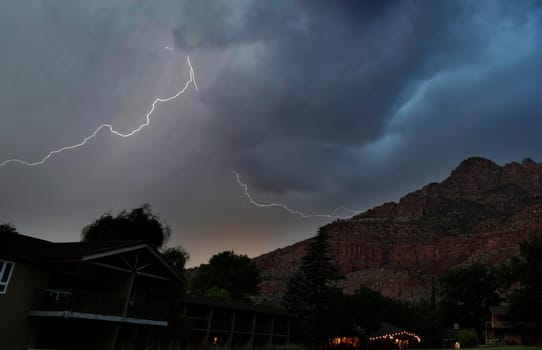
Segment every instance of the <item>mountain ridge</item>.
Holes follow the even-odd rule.
[[[433,182],[405,195],[397,202],[388,202],[347,219],[338,220],[321,227],[329,236],[330,253],[340,274],[345,278],[338,283],[346,292],[352,292],[363,284],[390,297],[412,301],[429,297],[432,277],[440,275],[448,269],[479,261],[495,264],[503,262],[518,254],[520,241],[525,239],[530,231],[542,228],[542,163],[537,163],[527,158],[521,163],[513,162],[500,166],[492,161],[481,157],[471,157],[463,161],[440,183]],[[301,264],[301,259],[311,238],[259,256],[254,259],[262,271],[263,281],[260,286],[263,297],[276,300],[284,290],[289,275]]]

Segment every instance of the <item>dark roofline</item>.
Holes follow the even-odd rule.
[[[98,251],[92,252],[92,253],[82,257],[79,261],[89,261],[112,255],[120,254],[131,251],[142,249],[146,249],[176,278],[179,282],[183,282],[183,278],[171,265],[163,256],[158,250],[152,247],[144,241],[115,241],[120,243],[124,242],[127,244],[124,246],[120,246],[111,250],[105,249]]]
[[[160,260],[163,265],[177,278],[179,282],[183,282],[184,280],[183,276],[176,271],[173,267],[164,257],[158,250],[145,243],[146,246],[149,251],[159,260]]]
[[[50,257],[52,261],[57,262],[82,261],[86,261],[127,251],[138,249],[146,245],[145,241],[103,241],[99,242],[52,242],[52,247]]]
[[[135,241],[122,241],[118,240],[112,241],[88,242],[53,242],[16,233],[6,233],[0,235],[0,255],[4,257],[24,260],[29,261],[41,261],[51,263],[56,263],[79,262],[89,261],[103,257],[141,249],[145,249],[159,261],[178,281],[182,282],[183,278],[163,257],[156,249],[150,246],[144,241],[139,240]]]
[[[13,232],[5,232],[0,235],[0,255],[5,258],[18,259],[29,261],[40,261],[45,259],[44,254],[50,247],[52,243],[43,239],[36,238]]]
[[[209,298],[210,297],[196,296],[186,295],[178,299],[178,303],[183,304],[187,304],[208,306],[226,309],[236,310],[243,311],[264,313],[288,317],[294,317],[284,310],[275,307],[263,305],[256,305],[245,302],[235,301],[231,301]]]

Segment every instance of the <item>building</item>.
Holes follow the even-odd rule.
[[[182,278],[163,258],[159,252],[142,241],[131,241],[55,243],[14,233],[2,233],[0,239],[0,349],[12,350],[27,349],[133,349],[146,348],[171,336],[170,320],[172,307],[182,285]]]
[[[186,341],[183,346],[194,348],[206,349],[210,347],[219,347],[228,349],[241,347],[249,349],[262,346],[268,346],[285,345],[290,343],[292,317],[280,309],[263,306],[257,306],[247,303],[235,302],[190,296],[185,296],[178,302],[179,311],[186,323]]]
[[[490,309],[491,317],[491,321],[487,322],[485,331],[486,343],[499,344],[522,345],[542,345],[542,328],[540,323],[534,322],[524,322],[511,320],[507,308],[504,306],[491,306]]]

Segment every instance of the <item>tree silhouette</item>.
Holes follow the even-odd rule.
[[[162,223],[159,217],[151,212],[149,203],[134,209],[129,212],[125,210],[121,211],[116,217],[109,213],[105,213],[98,219],[82,229],[82,241],[90,242],[95,241],[126,240],[141,240],[146,242],[151,246],[157,249],[162,248],[168,240],[170,236],[170,229],[166,224]]]
[[[0,224],[0,234],[9,233],[10,233],[12,234],[17,233],[16,227],[9,223],[2,223],[4,224]]]
[[[514,279],[519,282],[521,286],[513,292],[510,298],[510,313],[513,320],[518,321],[536,321],[540,322],[542,311],[542,233],[538,232],[532,232],[527,239],[520,244],[520,258],[512,263],[512,267]]]
[[[330,327],[328,314],[331,315],[331,308],[337,295],[340,294],[337,288],[331,284],[336,278],[336,270],[332,259],[328,253],[328,237],[324,230],[320,229],[316,237],[312,239],[305,255],[302,259],[302,264],[298,272],[294,273],[290,279],[283,300],[283,306],[290,312],[303,321],[298,332],[304,342],[313,346],[317,345],[326,339],[327,334],[326,332]]]
[[[255,295],[258,291],[258,285],[261,279],[259,270],[256,264],[246,255],[237,255],[232,251],[224,251],[212,256],[208,264],[202,264],[197,270],[192,280],[192,287],[203,294],[207,294],[211,290],[215,290],[222,289],[228,292],[233,300],[240,300],[245,299],[251,295]]]
[[[164,250],[163,253],[164,258],[178,271],[184,271],[185,265],[189,259],[189,255],[182,246],[177,246],[175,247],[171,247]]]
[[[493,305],[498,305],[500,300],[498,292],[499,286],[496,270],[490,266],[479,263],[475,263],[471,265],[450,270],[443,275],[440,280],[442,289],[441,294],[442,298],[441,303],[446,319],[450,323],[459,323],[461,327],[471,327],[476,329],[481,334],[484,321],[489,318],[489,307]]]

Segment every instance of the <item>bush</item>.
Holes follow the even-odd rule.
[[[463,329],[458,332],[458,340],[460,344],[461,348],[473,348],[478,347],[479,343],[478,335],[474,329]]]

